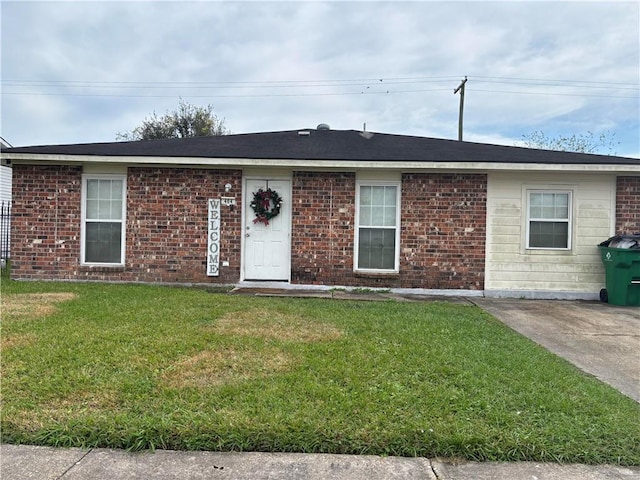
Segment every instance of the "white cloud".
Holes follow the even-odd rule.
[[[549,135],[611,130],[624,144],[618,153],[638,154],[639,8],[638,2],[362,2],[2,2],[2,136],[15,145],[114,140],[116,132],[130,130],[154,110],[160,114],[177,106],[178,96],[195,104],[212,104],[234,133],[312,127],[324,121],[339,129],[360,129],[365,121],[368,129],[376,131],[457,138],[458,96],[452,92],[465,74],[469,76],[465,106],[465,139],[498,139],[495,143],[514,142],[533,130],[543,130]],[[8,80],[65,81],[64,87],[8,84]],[[547,79],[544,85],[534,85],[532,79]],[[44,93],[73,93],[65,96],[40,95]],[[80,87],[79,81],[93,82]],[[17,91],[34,95],[14,95]]]

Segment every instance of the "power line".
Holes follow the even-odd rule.
[[[513,83],[532,82],[553,82],[556,84],[564,84],[572,86],[577,86],[600,85],[608,87],[614,86],[625,85],[633,87],[637,89],[640,88],[637,82],[630,83],[622,82],[589,81],[579,80],[546,79],[537,78],[519,77],[482,76],[473,76],[474,80],[501,83],[508,83],[515,82]]]
[[[437,89],[428,89],[376,91],[344,92],[297,93],[284,94],[244,94],[232,95],[234,94],[222,95],[209,94],[205,95],[197,95],[189,94],[189,98],[245,98],[268,97],[303,97],[326,96],[350,96],[373,95],[393,95],[409,93],[419,93],[439,91],[448,91],[448,88],[439,88]],[[175,95],[150,95],[126,94],[77,93],[42,92],[2,92],[2,95],[37,96],[62,96],[85,97],[112,97],[135,98],[175,98]]]
[[[421,93],[447,90],[447,88],[420,88],[406,89],[401,87],[445,83],[449,83],[454,76],[414,76],[404,77],[357,78],[330,80],[286,80],[264,81],[106,81],[84,80],[28,80],[2,79],[2,96],[59,96],[84,97],[164,98],[174,98],[176,93],[158,94],[134,94],[135,90],[156,91],[180,90],[183,95],[195,98],[249,98],[272,97],[304,97],[403,94]],[[527,91],[502,89],[498,90],[473,88],[474,92],[506,94],[636,99],[637,95],[615,94],[612,90],[621,92],[640,91],[640,86],[632,83],[530,78],[523,77],[473,76],[474,86],[485,84],[498,84],[529,87],[543,87],[546,91],[538,91],[531,89]],[[574,92],[580,90],[605,89],[612,93],[604,95]],[[551,91],[547,89],[565,89],[570,87],[573,92]],[[256,90],[260,93],[231,93],[235,91]],[[335,91],[308,91],[314,89],[335,89]],[[229,91],[229,93],[201,93],[211,91]],[[89,90],[101,89],[103,91],[94,93]],[[114,90],[119,91],[127,90],[127,93],[115,93]],[[10,91],[14,88],[20,88],[20,91]],[[339,91],[354,88],[358,90]],[[195,93],[186,93],[188,89]],[[279,93],[286,89],[287,93]]]
[[[602,98],[616,98],[637,99],[640,97],[637,95],[633,96],[617,95],[602,95],[571,93],[538,92],[529,91],[529,92],[520,91],[502,90],[495,90],[477,89],[473,88],[472,90],[475,92],[496,93],[508,94],[527,95],[557,96],[575,97]]]
[[[410,83],[428,83],[435,82],[446,83],[458,76],[417,77],[394,77],[341,79],[325,80],[286,80],[264,81],[106,81],[84,80],[52,80],[2,79],[1,83],[8,86],[76,87],[108,88],[206,88],[290,88],[340,86],[360,86],[376,84],[386,85]],[[633,89],[640,90],[638,83],[612,82],[513,77],[481,76],[473,76],[474,83],[490,83],[566,87],[579,88],[608,88]]]
[[[363,86],[375,84],[389,85],[394,84],[421,83],[448,82],[451,77],[394,77],[391,78],[347,79],[339,80],[293,80],[271,81],[104,81],[82,80],[26,80],[4,79],[0,83],[9,86],[72,87],[111,88],[231,88],[296,88],[344,86]]]
[[[368,88],[373,85],[369,83],[327,84],[291,85],[272,85],[268,86],[236,85],[232,86],[192,85],[147,85],[141,84],[134,86],[129,85],[89,84],[66,85],[6,83],[10,87],[33,88],[37,87],[51,89],[69,88],[82,89],[146,89],[156,89],[160,90],[183,89],[212,90],[236,89],[240,90],[247,89],[296,89],[344,87],[364,87]],[[409,85],[425,82],[386,82],[388,83],[375,86],[404,85]]]
[[[277,93],[235,94],[190,94],[184,95],[192,98],[257,98],[280,97],[311,97],[334,96],[391,95],[410,94],[443,91],[449,91],[449,88],[440,88],[436,89],[422,89],[402,90],[347,92],[287,93],[275,94]],[[6,92],[2,91],[2,96],[57,96],[80,97],[105,97],[128,98],[175,98],[176,94],[158,95],[126,94],[124,93],[120,94],[55,92]],[[633,96],[629,95],[598,95],[590,94],[523,91],[495,90],[480,89],[472,88],[473,92],[505,94],[528,95],[602,98],[637,99],[638,95]]]

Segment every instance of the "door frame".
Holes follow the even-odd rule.
[[[288,199],[282,199],[286,202],[289,202],[288,214],[288,219],[289,231],[287,232],[288,238],[288,243],[287,270],[288,274],[286,280],[247,280],[248,281],[267,282],[271,281],[278,282],[285,282],[290,283],[291,277],[291,252],[292,246],[291,241],[292,237],[293,177],[291,171],[258,169],[250,169],[252,170],[243,172],[242,180],[241,231],[241,258],[240,281],[246,281],[246,239],[245,233],[247,230],[247,210],[249,207],[249,194],[247,191],[247,180],[259,180],[270,181],[268,180],[288,181],[290,186]]]

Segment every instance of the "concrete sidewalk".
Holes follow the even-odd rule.
[[[132,453],[117,450],[97,449],[60,448],[8,445],[0,445],[0,478],[8,480],[25,480],[29,479],[48,480],[139,480],[201,480],[208,479],[259,480],[388,480],[520,480],[628,480],[640,478],[640,467],[567,465],[527,462],[501,463],[455,462],[417,458],[314,454],[196,452],[163,451]]]

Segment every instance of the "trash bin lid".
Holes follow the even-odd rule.
[[[640,234],[636,234],[632,235],[620,235],[614,236],[603,242],[598,245],[604,247],[627,249],[640,249]]]

